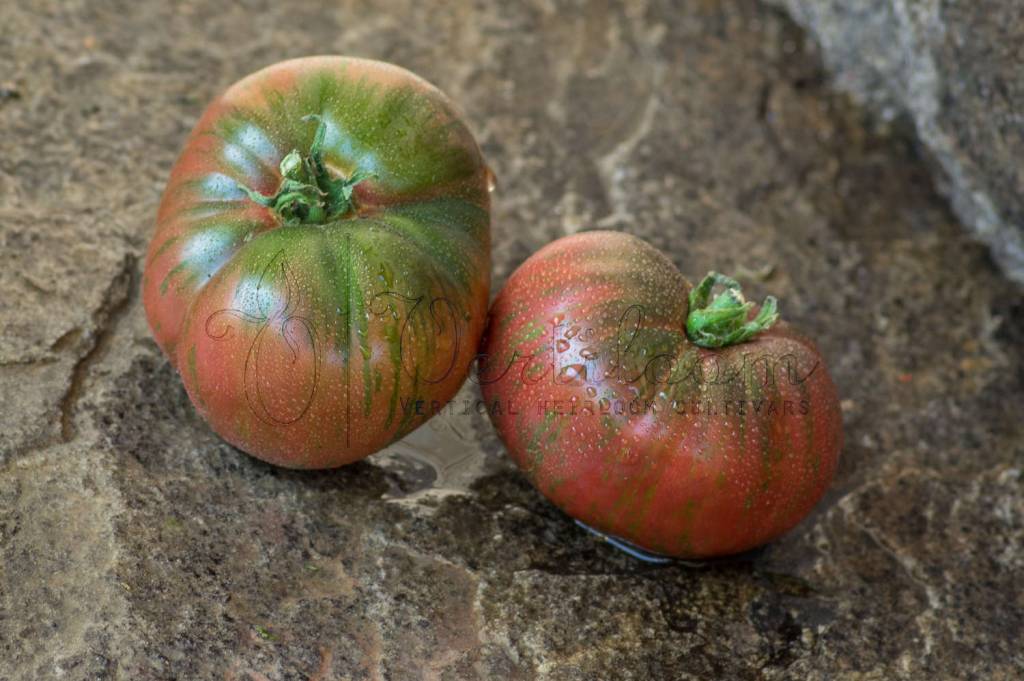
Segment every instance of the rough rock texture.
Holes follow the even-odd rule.
[[[1019,635],[1024,627],[1024,435],[1021,418],[1024,301],[955,221],[904,131],[870,123],[859,109],[828,90],[815,50],[783,15],[751,0],[640,3],[457,3],[444,7],[412,0],[308,6],[292,3],[43,2],[0,5],[0,253],[0,679],[249,680],[336,679],[1012,679],[1024,674]],[[694,277],[713,266],[741,274],[758,298],[771,290],[783,300],[783,314],[819,340],[844,398],[847,442],[836,485],[810,519],[763,551],[703,568],[643,566],[580,531],[534,492],[510,466],[484,417],[442,416],[392,450],[340,471],[303,474],[273,469],[226,445],[198,419],[173,371],[149,337],[138,300],[139,267],[163,182],[185,135],[206,101],[241,75],[284,57],[329,51],[389,59],[423,73],[462,105],[496,171],[495,285],[535,248],[565,233],[596,226],[628,230],[652,240]],[[1002,162],[979,146],[980,161]]]
[[[789,9],[798,22],[809,28],[824,49],[824,59],[838,86],[887,117],[903,115],[912,120],[917,136],[939,168],[943,188],[960,218],[991,248],[995,257],[1011,277],[1024,284],[1024,108],[1024,5],[1014,0],[979,2],[972,0],[770,0]]]

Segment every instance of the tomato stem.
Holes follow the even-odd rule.
[[[767,296],[755,318],[748,321],[749,313],[754,304],[745,300],[739,283],[734,279],[712,271],[689,293],[689,311],[686,324],[687,334],[692,342],[699,346],[707,348],[718,348],[744,342],[773,325],[779,318],[776,298]],[[725,288],[712,299],[712,289],[718,284]]]
[[[239,186],[251,200],[272,210],[281,217],[285,224],[313,224],[322,223],[345,215],[355,208],[353,192],[356,185],[365,180],[374,177],[373,173],[357,170],[349,178],[333,178],[323,161],[323,147],[326,137],[327,125],[321,116],[313,114],[303,117],[303,121],[317,120],[318,124],[308,155],[304,157],[297,150],[293,150],[282,159],[279,166],[282,179],[277,191],[273,196],[268,196],[239,183]]]

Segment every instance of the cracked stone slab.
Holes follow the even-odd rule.
[[[1024,524],[1022,425],[1024,299],[957,222],[903,124],[878,120],[830,88],[815,47],[785,15],[752,0],[588,4],[586,12],[568,2],[433,5],[387,0],[373,6],[127,2],[78,5],[48,1],[0,7],[0,59],[10,68],[0,79],[0,241],[8,266],[0,270],[0,679],[285,681],[350,679],[449,680],[1017,678],[1024,667],[1013,633],[1023,630]],[[461,105],[498,177],[494,223],[494,288],[535,249],[563,234],[598,226],[635,232],[661,248],[692,278],[714,268],[743,274],[752,296],[778,295],[785,316],[818,340],[842,394],[847,443],[835,485],[811,518],[765,550],[699,567],[641,565],[580,530],[536,493],[508,461],[488,421],[478,414],[444,416],[387,451],[336,472],[295,472],[268,467],[221,441],[195,414],[176,375],[149,337],[137,292],[139,269],[163,181],[185,136],[206,101],[247,72],[288,56],[340,51],[395,61],[434,81]]]
[[[0,336],[0,389],[8,398],[0,415],[0,461],[28,446],[69,440],[72,435],[66,414],[76,398],[81,372],[104,336],[106,328],[127,302],[133,286],[135,257],[117,235],[97,224],[96,218],[18,214],[14,210],[0,214],[0,246],[6,256],[4,267],[0,271],[0,316],[3,320],[3,332]]]

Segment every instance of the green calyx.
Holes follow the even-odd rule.
[[[343,216],[354,209],[353,191],[356,185],[374,175],[358,170],[348,178],[333,178],[323,162],[323,146],[326,134],[326,124],[320,115],[304,116],[303,121],[318,120],[318,126],[308,154],[305,158],[295,149],[281,160],[279,167],[282,178],[278,191],[272,196],[267,196],[243,185],[239,185],[251,200],[272,210],[287,224],[318,224]]]
[[[686,324],[687,335],[692,342],[699,346],[707,348],[719,348],[744,342],[773,325],[779,318],[776,298],[767,296],[755,318],[748,321],[749,313],[754,304],[745,300],[738,282],[731,278],[715,272],[710,272],[689,294],[689,311]],[[712,289],[718,284],[725,288],[711,299]]]

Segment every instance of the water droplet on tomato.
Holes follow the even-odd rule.
[[[564,367],[561,373],[563,378],[561,382],[565,385],[579,385],[586,381],[586,366],[582,364],[574,364]]]

